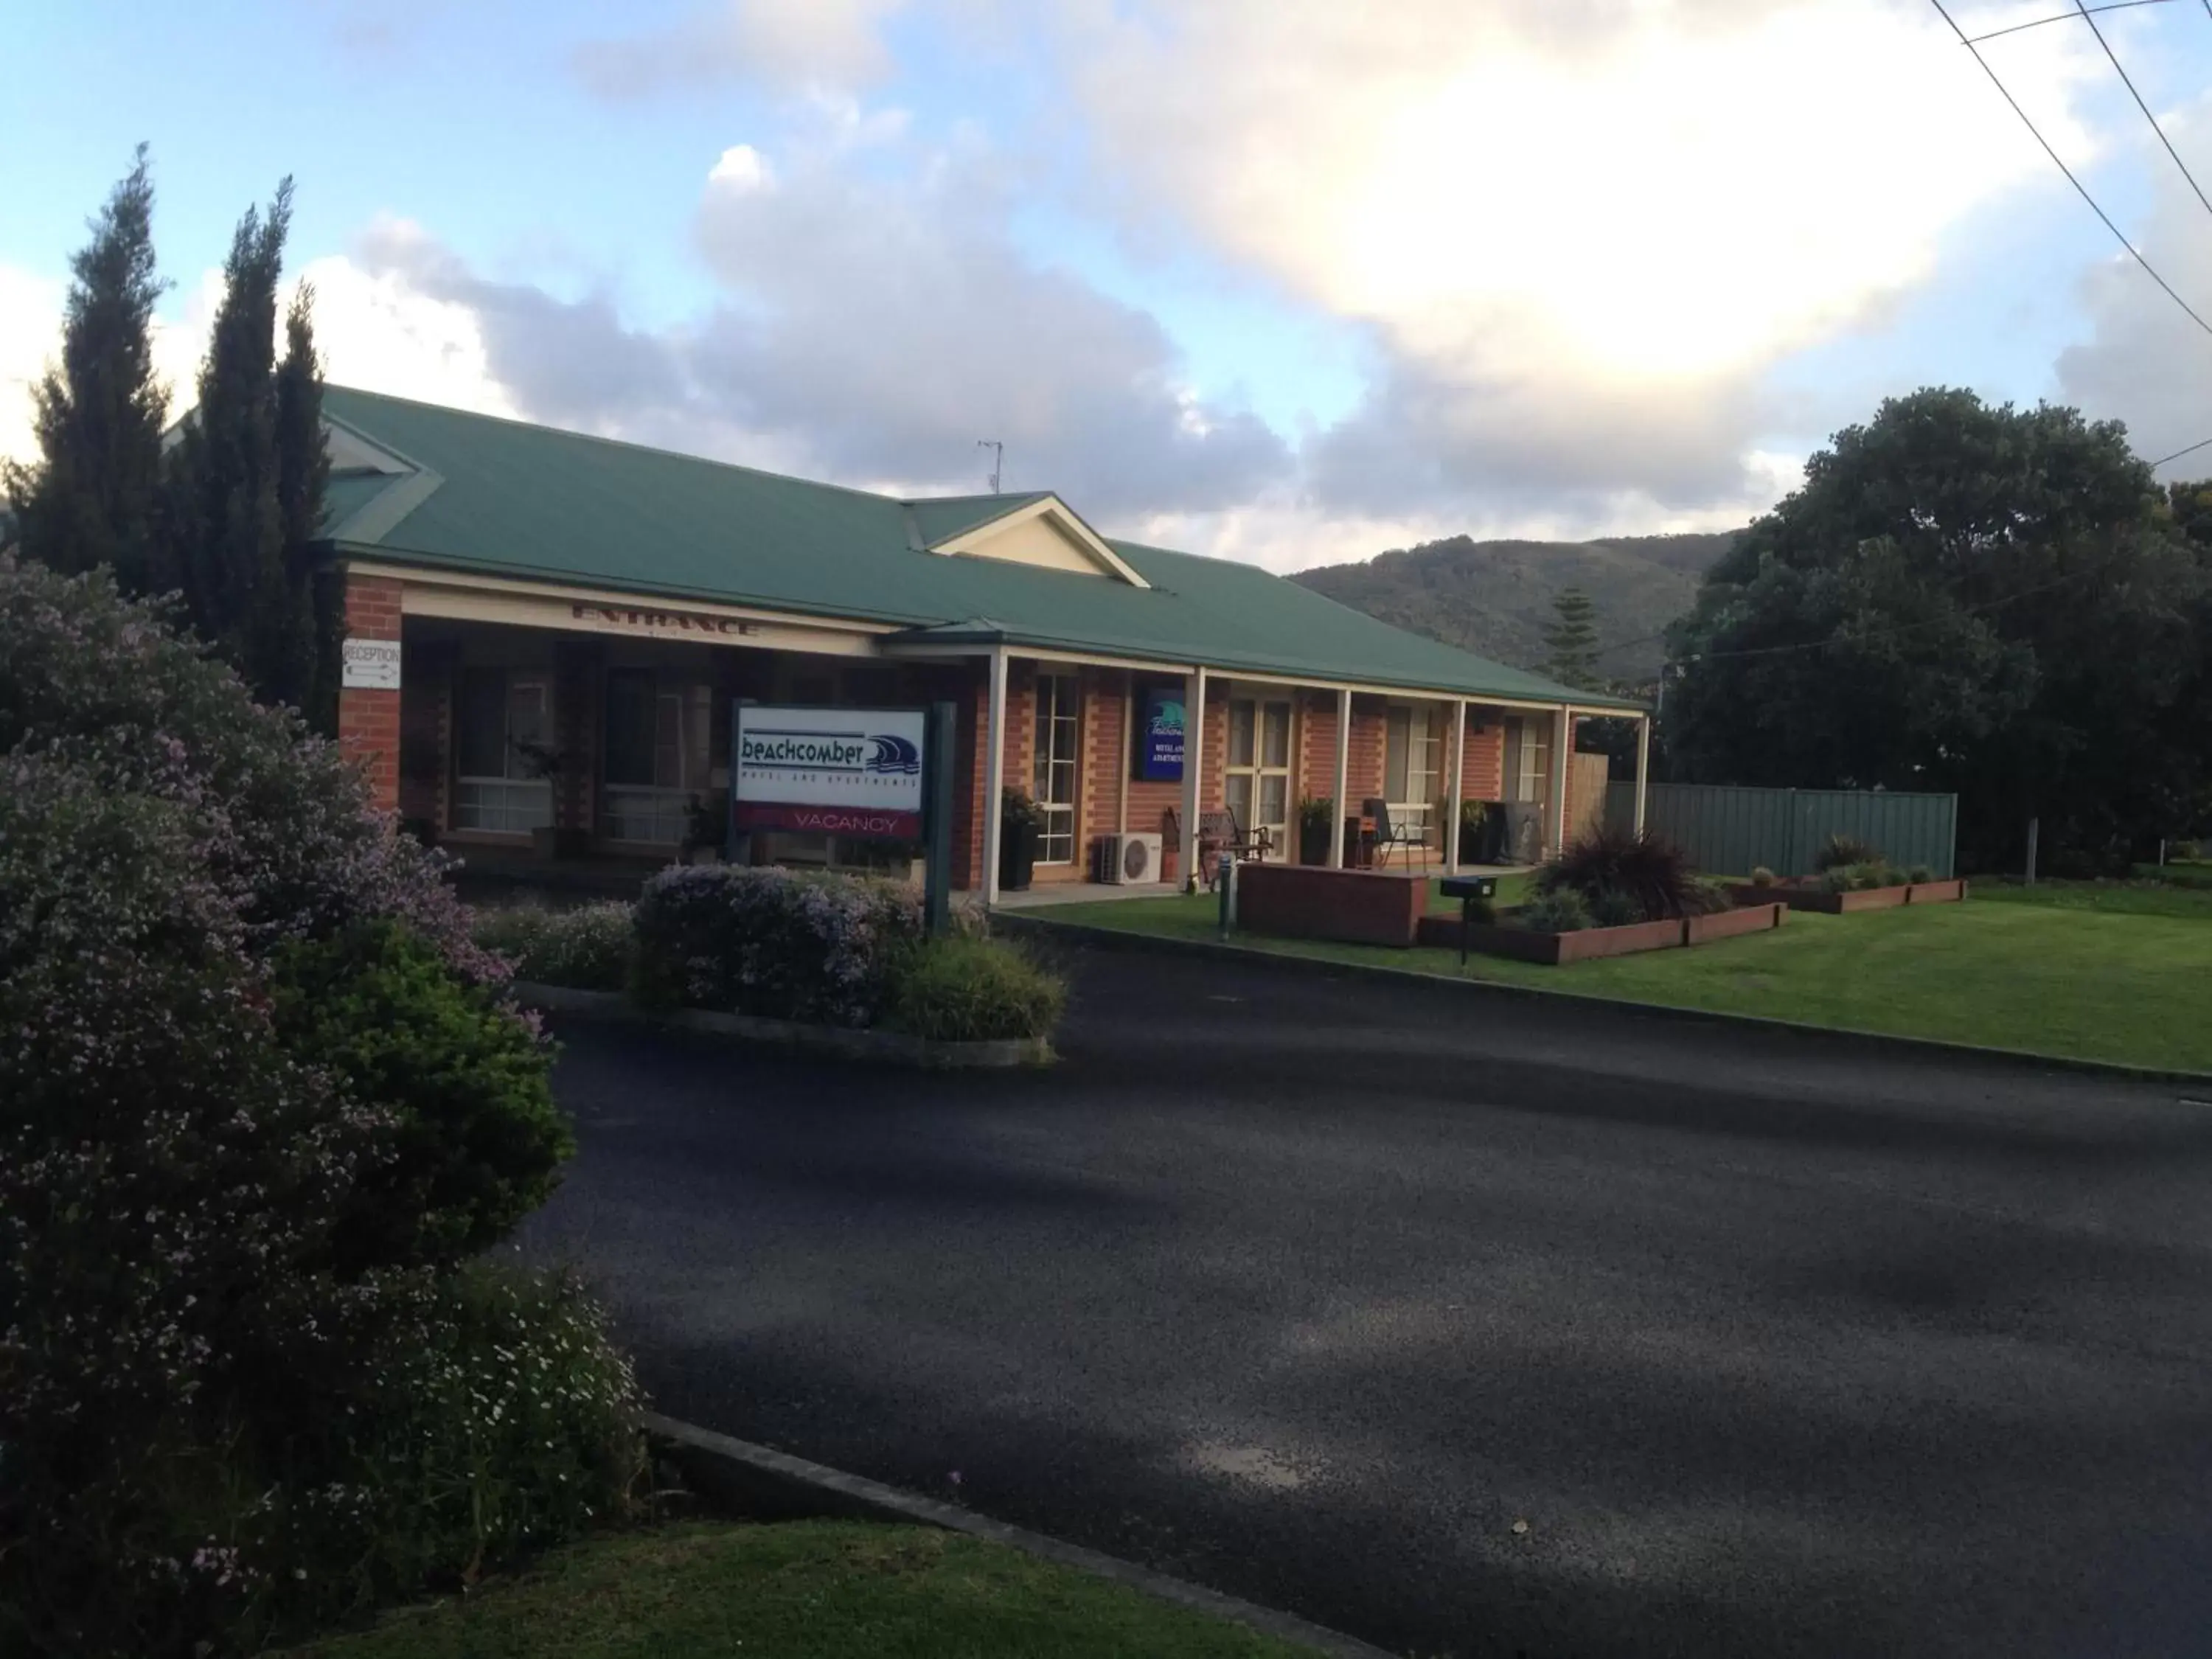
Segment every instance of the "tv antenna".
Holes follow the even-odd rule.
[[[1000,441],[978,441],[976,447],[991,450],[994,453],[994,462],[988,478],[990,491],[994,495],[1000,493],[1000,484],[1004,444]]]

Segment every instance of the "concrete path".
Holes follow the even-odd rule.
[[[1075,955],[1079,997],[1054,1074],[917,1077],[574,1026],[558,1080],[584,1149],[529,1247],[580,1261],[608,1297],[668,1413],[941,1497],[1422,1655],[2195,1655],[2212,1651],[2212,1104],[2075,1074],[1867,1055],[1827,1041],[1139,954]]]

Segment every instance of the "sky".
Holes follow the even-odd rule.
[[[10,87],[0,144],[0,456],[30,452],[27,387],[56,353],[71,252],[139,140],[151,143],[165,297],[156,357],[186,405],[232,226],[286,173],[296,180],[291,275],[309,282],[330,380],[907,495],[980,490],[1000,441],[1006,489],[1054,489],[1102,532],[1296,570],[1453,534],[1565,538],[1739,526],[1794,486],[1806,455],[1890,396],[1935,383],[2121,420],[2149,459],[2212,436],[2212,338],[2157,288],[2081,201],[1929,0],[208,0],[191,7],[73,0],[0,15]],[[2080,19],[2010,32],[1981,47],[2004,84],[2149,263],[2212,322],[2212,216],[2157,135],[2212,192],[2212,0],[2155,0],[2096,19],[2158,125],[2154,130]],[[2064,13],[2068,0],[1951,5],[1970,35]]]

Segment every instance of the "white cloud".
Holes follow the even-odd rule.
[[[61,280],[0,264],[0,460],[28,461],[35,455],[31,392],[58,352],[64,288]]]
[[[1315,451],[1315,487],[1326,498],[1370,508],[1411,496],[1474,513],[1497,499],[1575,492],[1592,511],[1610,494],[1638,490],[1677,510],[1739,492],[1762,419],[1760,381],[1779,359],[1873,315],[1932,273],[1942,236],[1971,210],[2049,167],[1931,12],[1906,0],[1402,0],[1385,10],[1318,0],[1221,0],[1206,7],[1097,9],[1070,27],[1066,52],[1115,198],[1133,220],[1164,217],[1335,316],[1371,325],[1389,364],[1360,413]],[[2091,64],[2074,31],[2045,30],[2008,45],[2005,76],[2064,151],[2078,156],[2092,144],[2070,104]]]
[[[2118,252],[2094,266],[2082,282],[2082,298],[2091,320],[2090,337],[2061,354],[2057,370],[2063,398],[2094,416],[2124,420],[2137,453],[2154,460],[2212,436],[2212,337],[2191,320],[2126,254]],[[2212,320],[2212,218],[2160,151],[2145,158],[2157,170],[2154,207],[2136,243],[2153,266],[2204,317]],[[2163,119],[2169,137],[2201,179],[2212,176],[2212,94],[2181,113]],[[2212,450],[2200,450],[2160,473],[2161,480],[2212,477]]]
[[[743,81],[781,90],[853,89],[872,85],[890,71],[893,64],[881,32],[904,0],[725,0],[662,31],[592,43],[575,53],[574,66],[586,86],[607,98],[634,99],[672,88],[706,86],[726,81]]]
[[[773,184],[773,176],[765,158],[750,144],[738,144],[725,150],[708,173],[709,186],[743,191],[767,188]]]
[[[471,308],[424,295],[391,273],[371,270],[343,255],[311,261],[286,289],[303,279],[314,284],[317,340],[327,378],[335,382],[491,413],[517,413],[511,395],[490,375],[481,324]],[[65,281],[0,265],[0,458],[29,460],[36,451],[30,424],[29,386],[59,357]],[[179,286],[154,322],[152,349],[155,376],[168,389],[173,418],[191,408],[212,320],[222,292],[222,272],[213,267]],[[387,239],[422,238],[420,229],[401,222],[383,222],[374,233]]]

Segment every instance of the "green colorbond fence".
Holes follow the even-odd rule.
[[[1956,794],[1787,789],[1656,783],[1649,786],[1647,826],[1683,848],[1700,871],[1742,877],[1761,865],[1784,876],[1809,873],[1820,847],[1833,834],[1847,834],[1872,843],[1893,864],[1905,868],[1925,864],[1942,879],[1955,873]],[[1607,823],[1625,828],[1633,822],[1634,785],[1618,781],[1608,784],[1606,813]]]

